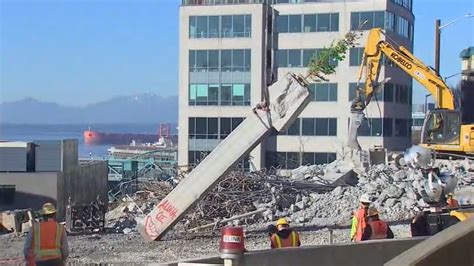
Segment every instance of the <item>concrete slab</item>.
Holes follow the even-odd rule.
[[[168,195],[162,200],[154,210],[143,219],[138,220],[138,230],[147,241],[159,239],[173,226],[220,180],[240,158],[254,149],[273,128],[279,131],[285,129],[294,121],[309,102],[309,91],[293,76],[289,74],[289,83],[285,87],[285,82],[280,84],[286,88],[270,105],[270,112],[260,111],[248,117],[223,141]]]

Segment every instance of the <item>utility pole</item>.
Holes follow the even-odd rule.
[[[440,27],[441,21],[440,19],[436,19],[435,22],[435,50],[435,56],[434,54],[435,62],[434,61],[435,66],[434,69],[439,76],[440,72],[440,37]]]

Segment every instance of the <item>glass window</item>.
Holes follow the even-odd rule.
[[[192,38],[196,38],[197,28],[196,16],[190,16],[189,19],[189,37]]]
[[[245,15],[245,22],[244,33],[244,37],[251,37],[251,15]]]
[[[199,84],[197,85],[196,86],[196,105],[207,105],[208,91],[208,85],[206,84]]]
[[[312,118],[303,118],[301,119],[302,127],[302,135],[305,136],[314,136],[315,128],[314,121],[316,121]]]
[[[208,34],[209,38],[218,38],[219,36],[219,16],[209,16],[209,29]]]
[[[190,84],[189,87],[189,105],[195,105],[196,101],[196,92],[197,88],[195,84]]]
[[[232,50],[232,71],[237,72],[243,71],[244,67],[244,50]]]
[[[244,95],[245,89],[244,84],[233,84],[232,89],[232,105],[244,105]]]
[[[288,20],[288,16],[286,15],[279,15],[281,16],[277,16],[276,23],[277,32],[281,33],[285,33],[289,31],[288,29],[289,27]]]
[[[287,168],[285,169],[294,169],[300,166],[300,162],[299,155],[297,152],[288,152],[287,155]]]
[[[329,127],[328,119],[326,118],[316,118],[316,128],[315,135],[320,136],[327,136],[328,134],[328,125]]]
[[[232,92],[232,86],[228,84],[223,84],[221,87],[221,105],[226,106],[224,105],[229,105],[231,104]]]
[[[219,70],[219,51],[217,50],[209,50],[208,53],[208,71],[214,72],[218,72]]]
[[[288,59],[289,67],[300,67],[302,66],[301,57],[301,50],[297,49],[296,49],[289,50],[289,52]]]
[[[250,71],[251,67],[251,51],[250,49],[246,49],[245,51],[244,49],[244,56],[243,71]]]
[[[207,71],[208,62],[207,61],[207,50],[198,50],[196,53],[196,70],[199,72],[203,72]]]
[[[389,30],[393,32],[395,31],[395,18],[394,14],[390,12],[386,12],[386,18],[385,25],[385,29]]]
[[[199,139],[205,139],[207,134],[207,119],[205,118],[201,118],[197,117],[195,121],[196,121],[196,138]]]
[[[349,101],[351,101],[356,97],[357,83],[349,83]]]
[[[238,117],[236,118],[232,118],[232,131],[234,130],[242,123],[243,119],[243,118]]]
[[[318,14],[317,19],[317,31],[322,32],[331,30],[330,29],[330,15],[328,14]]]
[[[352,12],[351,15],[351,30],[357,30],[359,26],[360,17],[360,13],[358,12]]]
[[[228,15],[230,16],[221,16],[221,36],[224,37],[231,37],[233,36],[232,25],[232,16]]]
[[[314,153],[303,153],[302,161],[302,165],[311,165],[315,164],[314,157]]]
[[[329,86],[329,101],[337,101],[337,83],[330,83]]]
[[[208,118],[207,124],[208,122],[207,135],[208,135],[207,138],[210,139],[217,139],[218,137],[218,118]]]
[[[301,32],[301,15],[290,15],[289,18],[289,32]]]
[[[317,50],[315,49],[304,49],[303,52],[303,66],[308,66],[311,59],[315,54]]]
[[[190,72],[192,72],[196,71],[196,51],[192,50],[190,50],[189,53],[189,64]]]
[[[195,138],[195,118],[191,117],[189,117],[188,120],[188,129],[189,137],[191,138]]]
[[[244,37],[244,27],[245,29],[244,22],[244,15],[234,15],[233,18],[233,37]]]
[[[197,19],[197,38],[207,38],[208,21],[208,17],[206,16],[198,16]]]
[[[328,136],[337,136],[337,118],[329,118],[328,121],[329,123]]]
[[[318,153],[314,153],[315,163],[316,164],[326,164],[327,162],[327,153],[326,153],[316,152]]]
[[[315,100],[318,101],[328,101],[329,99],[329,84],[316,84],[315,87]]]
[[[298,118],[291,124],[287,131],[287,134],[290,135],[296,135],[296,136],[300,135],[300,119]]]
[[[277,50],[277,66],[280,67],[287,67],[288,65],[288,50]]]
[[[330,28],[331,26],[330,30],[333,31],[339,31],[339,13],[332,13],[331,16],[331,23]]]
[[[392,119],[390,118],[383,118],[383,136],[387,137],[391,137],[392,135],[393,127],[392,123]]]
[[[304,27],[303,31],[306,32],[315,32],[316,30],[316,16],[315,14],[311,14],[309,15],[305,15],[303,16],[304,22]]]
[[[384,11],[376,11],[378,12],[374,12],[374,22],[373,27],[376,28],[381,28],[383,29],[385,24],[385,20]]]
[[[374,12],[360,12],[360,19],[359,24],[363,24],[366,20],[367,22],[363,25],[362,30],[368,30],[372,28],[373,28],[374,22]]]
[[[372,118],[371,121],[371,136],[382,136],[382,119],[378,118]]]
[[[408,136],[408,133],[407,120],[403,119],[395,119],[395,136],[400,137],[404,137]]]
[[[220,137],[221,139],[225,139],[230,132],[232,131],[231,122],[231,118],[220,118]]]
[[[393,102],[393,84],[391,83],[385,83],[384,86],[383,90],[384,96],[384,102]]]
[[[208,105],[218,105],[218,99],[219,89],[219,85],[217,84],[210,84],[208,88]]]
[[[231,71],[232,67],[232,50],[221,50],[221,71],[226,72]]]
[[[251,99],[250,95],[251,93],[251,89],[250,84],[245,84],[244,101],[244,105],[250,105]]]
[[[350,48],[349,57],[350,55],[350,66],[359,66],[361,63],[363,52],[363,48]]]
[[[316,84],[310,84],[308,88],[309,91],[311,95],[312,101],[316,101]]]

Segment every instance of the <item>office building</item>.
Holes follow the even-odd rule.
[[[283,78],[287,72],[304,73],[312,55],[349,31],[356,28],[364,21],[363,33],[358,46],[351,49],[346,59],[338,64],[335,75],[329,76],[329,82],[311,83],[312,100],[294,124],[286,131],[269,137],[242,160],[242,167],[254,170],[272,166],[291,169],[303,164],[326,163],[345,155],[350,111],[350,102],[354,96],[358,69],[368,29],[375,27],[385,28],[385,38],[412,51],[413,45],[413,25],[412,0],[362,0],[358,1],[304,0],[183,0],[180,10],[179,59],[179,156],[178,161],[180,166],[195,165],[251,113],[251,107],[262,100],[264,91],[274,80]],[[390,81],[367,108],[368,121],[360,129],[359,140],[363,148],[367,149],[377,145],[392,150],[403,150],[410,145],[410,133],[412,82],[411,78],[387,60],[384,60],[380,80],[391,76]]]

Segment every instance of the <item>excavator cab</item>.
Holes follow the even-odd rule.
[[[422,133],[422,144],[433,144],[456,145],[460,145],[460,131],[461,121],[460,112],[454,110],[444,109],[436,109],[429,112],[426,117],[424,123]]]

